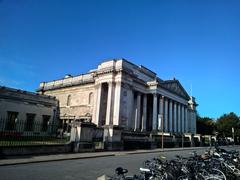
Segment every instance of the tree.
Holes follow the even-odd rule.
[[[215,120],[214,122],[211,118],[207,117],[203,117],[203,118],[198,115],[197,116],[197,132],[198,134],[207,135],[213,135],[215,131]]]
[[[218,132],[220,137],[232,137],[232,128],[234,128],[234,131],[235,137],[240,136],[240,122],[239,118],[235,113],[231,112],[232,113],[222,115],[217,121],[216,125],[217,129]]]

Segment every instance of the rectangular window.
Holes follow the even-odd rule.
[[[33,131],[34,120],[35,118],[35,114],[33,114],[27,113],[26,115],[25,130],[26,131]]]
[[[5,130],[15,130],[16,128],[17,118],[18,116],[18,112],[8,111],[7,122],[5,128]]]
[[[46,115],[41,116],[43,117],[42,126],[42,131],[47,131],[50,120],[50,117],[52,116]]]

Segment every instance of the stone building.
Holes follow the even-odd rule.
[[[139,133],[144,132],[157,133],[163,131],[167,134],[179,134],[183,133],[196,134],[196,105],[195,98],[188,95],[178,80],[174,79],[170,80],[163,80],[150,70],[143,66],[138,66],[124,59],[113,59],[102,63],[98,65],[97,69],[91,70],[88,73],[72,77],[70,74],[61,79],[48,82],[42,82],[38,90],[43,94],[54,96],[59,100],[60,114],[60,118],[67,123],[74,119],[90,121],[98,126],[109,130],[103,135],[114,139],[114,129],[120,128],[122,131],[132,133],[137,132]]]
[[[36,136],[46,134],[49,130],[49,124],[54,124],[58,123],[57,119],[58,107],[58,102],[55,97],[53,97],[46,95],[42,95],[38,94],[17,89],[10,88],[2,86],[0,86],[0,133],[7,132],[14,132],[21,133],[21,135],[32,133]]]

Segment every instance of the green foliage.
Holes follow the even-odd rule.
[[[232,137],[232,128],[234,128],[234,134],[235,138],[238,137],[240,137],[240,120],[238,116],[235,113],[231,112],[232,113],[225,114],[218,118],[216,122],[211,119],[212,118],[206,117],[199,117],[201,116],[197,115],[197,132],[198,134],[207,135],[215,135],[216,132],[218,132],[218,136],[221,137]]]
[[[215,124],[215,120],[214,122],[211,118],[205,117],[203,117],[203,118],[198,115],[197,118],[197,132],[198,134],[207,135],[213,135],[215,132],[216,127]]]
[[[240,136],[240,122],[239,118],[235,113],[231,112],[232,113],[222,115],[217,121],[216,124],[217,130],[219,134],[219,136],[224,137],[232,137],[232,128],[234,128],[235,133],[234,131],[235,136]]]

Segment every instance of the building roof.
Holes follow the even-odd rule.
[[[41,104],[48,105],[56,105],[58,101],[57,101],[55,97],[47,95],[43,95],[38,93],[31,92],[19,89],[12,88],[3,86],[0,86],[0,99],[6,99],[18,101],[25,102]]]

